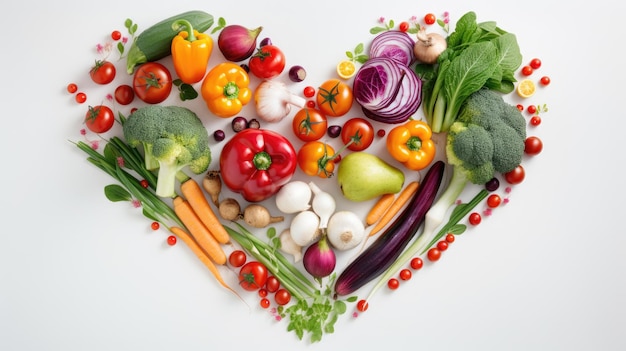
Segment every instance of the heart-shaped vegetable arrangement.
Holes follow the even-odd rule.
[[[249,29],[201,11],[191,11],[175,15],[142,30],[130,18],[124,22],[128,35],[113,30],[110,43],[97,46],[100,57],[89,73],[95,84],[109,85],[120,71],[129,73],[128,82],[118,84],[106,103],[89,107],[83,120],[89,130],[81,130],[84,140],[75,142],[92,163],[117,181],[104,189],[109,201],[130,201],[150,220],[153,230],[167,229],[170,245],[182,240],[215,276],[219,284],[241,298],[244,291],[258,292],[260,307],[288,320],[287,328],[301,339],[309,333],[311,343],[334,331],[334,323],[355,303],[354,315],[366,311],[374,293],[384,285],[393,290],[424,266],[422,257],[434,263],[469,225],[476,226],[496,208],[508,202],[510,188],[524,180],[523,161],[542,152],[542,140],[526,133],[540,124],[539,112],[547,112],[546,104],[512,105],[513,99],[529,98],[538,88],[530,76],[542,66],[539,58],[524,62],[515,36],[498,27],[494,21],[478,22],[474,11],[462,15],[451,32],[447,12],[439,20],[432,14],[398,23],[382,20],[370,30],[371,41],[358,44],[337,67],[337,77],[326,77],[317,88],[307,84],[307,69],[298,65],[286,68],[284,48],[267,38],[256,40],[264,27]],[[337,208],[339,198],[344,205],[370,202],[367,213]],[[67,89],[81,105],[88,98],[73,82]],[[127,67],[117,67],[106,57],[116,51]],[[362,117],[344,118],[349,111],[362,111]],[[357,298],[367,284],[372,286],[365,298]],[[538,79],[538,86],[548,86],[549,76]],[[307,85],[298,94],[292,90],[299,82]],[[116,106],[129,107],[128,113],[114,112]],[[239,273],[234,277],[224,268],[228,264]],[[463,193],[473,194],[469,202],[459,200]],[[377,142],[383,145],[378,152],[369,152]],[[443,180],[446,168],[451,174],[450,182]],[[420,182],[407,177],[421,173]]]

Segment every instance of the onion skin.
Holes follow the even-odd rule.
[[[413,53],[415,41],[405,32],[393,30],[391,31],[386,31],[379,34],[371,41],[369,57],[371,58],[380,57],[385,57],[393,59],[406,66],[410,66],[415,60]]]
[[[256,47],[257,38],[262,30],[262,26],[251,30],[241,25],[228,25],[222,29],[218,37],[218,47],[227,61],[239,62],[251,57]]]
[[[328,276],[334,271],[336,264],[336,257],[334,252],[328,244],[326,236],[324,236],[319,240],[308,247],[304,254],[303,260],[303,264],[306,271],[318,280]]]

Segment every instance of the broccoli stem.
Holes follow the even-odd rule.
[[[175,187],[177,178],[182,168],[175,165],[165,164],[161,162],[158,171],[158,179],[157,186],[155,192],[157,196],[164,197],[175,197],[176,195]]]

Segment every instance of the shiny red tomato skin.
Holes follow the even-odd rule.
[[[511,171],[504,174],[505,180],[510,184],[515,185],[520,183],[524,181],[525,175],[525,171],[522,165],[518,165],[516,168]]]
[[[289,303],[291,299],[291,295],[288,290],[282,288],[275,292],[274,296],[276,304],[283,306]]]
[[[115,121],[115,117],[113,111],[108,107],[104,105],[99,105],[92,107],[90,106],[86,114],[85,119],[85,123],[88,129],[95,133],[102,133],[106,132],[111,129]]]
[[[150,104],[155,104],[165,101],[170,94],[173,85],[171,73],[167,67],[157,62],[149,62],[141,65],[136,71],[133,78],[133,89],[136,96],[143,101]]]
[[[267,280],[268,275],[268,271],[266,267],[261,263],[257,261],[251,261],[244,264],[241,268],[239,272],[239,283],[241,287],[245,290],[250,291],[256,291],[263,287]]]
[[[364,118],[357,117],[347,120],[341,130],[341,138],[344,145],[351,143],[346,147],[352,151],[361,151],[367,149],[372,143],[374,139],[375,131],[371,123]]]
[[[93,81],[98,84],[103,84],[101,85],[107,84],[113,81],[116,75],[116,69],[113,63],[105,60],[100,60],[90,69],[90,76]]]
[[[275,78],[283,72],[286,64],[284,54],[281,49],[274,45],[269,45],[261,46],[256,53],[249,59],[249,68],[251,73],[257,77],[263,79],[268,79]]]
[[[539,138],[535,136],[531,136],[527,138],[526,137],[524,152],[528,155],[533,156],[537,155],[541,152],[543,148],[543,144],[540,138]]]
[[[133,88],[128,85],[124,84],[119,86],[115,89],[114,96],[116,101],[122,105],[127,105],[131,103],[134,99],[135,96]]]

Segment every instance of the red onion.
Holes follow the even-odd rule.
[[[306,271],[318,280],[329,275],[334,271],[336,264],[336,257],[334,252],[328,244],[325,234],[322,238],[308,247],[304,254],[303,260],[303,264]]]
[[[360,104],[365,115],[370,119],[381,122],[395,124],[404,122],[416,112],[421,103],[421,91],[422,81],[410,68],[388,57],[371,58],[361,66],[354,78],[353,91],[356,102]]]
[[[386,57],[393,59],[406,66],[410,65],[415,61],[414,50],[415,41],[405,32],[395,30],[391,30],[380,33],[371,42],[369,58]]]
[[[262,26],[252,30],[240,25],[228,25],[222,29],[218,37],[218,48],[222,53],[226,60],[234,62],[242,61],[250,57],[256,48],[256,41],[258,36],[262,30]]]

